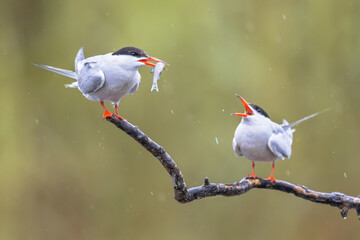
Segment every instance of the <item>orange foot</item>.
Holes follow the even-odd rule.
[[[123,120],[127,121],[127,120],[117,114],[115,114],[113,115],[117,117],[121,120]]]
[[[270,177],[265,180],[268,180],[274,182],[276,182],[276,179],[272,176],[270,176]]]
[[[109,111],[105,110],[104,115],[103,113],[103,117],[104,119],[108,117],[112,117],[113,114]]]
[[[254,174],[250,174],[245,177],[247,178],[256,178],[258,177]]]

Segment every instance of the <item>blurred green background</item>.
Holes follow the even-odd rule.
[[[19,239],[87,239],[280,239],[359,239],[360,225],[354,210],[350,211],[347,220],[342,219],[337,208],[317,204],[277,191],[254,190],[242,196],[229,198],[219,197],[204,199],[183,205],[174,200],[171,180],[157,160],[128,136],[103,119],[101,104],[87,100],[77,89],[65,89],[64,85],[72,80],[33,66],[32,62],[73,70],[75,54],[84,45],[85,56],[103,54],[128,46],[136,46],[143,49],[150,55],[167,61],[170,65],[162,75],[159,84],[160,93],[150,92],[152,77],[149,66],[140,69],[142,84],[135,95],[125,97],[120,103],[120,114],[139,127],[168,151],[182,171],[189,187],[200,185],[206,175],[213,182],[231,183],[251,172],[251,164],[247,159],[235,157],[231,145],[233,133],[240,120],[229,113],[243,111],[242,103],[235,97],[235,92],[266,109],[273,121],[281,122],[284,117],[291,122],[330,106],[331,110],[298,126],[294,137],[293,154],[290,160],[276,162],[275,178],[303,185],[315,190],[327,192],[337,191],[354,196],[360,194],[360,155],[359,151],[360,85],[360,1],[255,1],[204,1],[48,1],[44,0],[12,1],[1,0],[0,17],[1,107],[0,130],[0,240]],[[258,163],[255,173],[268,178],[272,164]]]

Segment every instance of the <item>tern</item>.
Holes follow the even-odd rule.
[[[296,131],[292,127],[319,114],[320,112],[315,113],[290,124],[284,119],[281,125],[271,121],[269,115],[260,107],[254,104],[248,103],[241,96],[236,95],[242,102],[245,109],[245,113],[234,113],[232,115],[241,116],[242,120],[235,130],[232,146],[236,156],[242,156],[248,159],[252,162],[252,174],[247,175],[246,177],[256,178],[254,169],[255,167],[255,162],[272,162],[272,169],[270,177],[266,180],[275,181],[277,180],[273,177],[275,162],[279,158],[283,160],[291,157],[291,147],[293,140],[293,132]]]
[[[77,80],[70,84],[64,85],[67,87],[74,88],[78,88],[87,99],[94,101],[99,101],[105,111],[103,115],[104,118],[113,116],[113,114],[107,110],[104,104],[104,100],[110,102],[114,105],[116,113],[115,115],[121,119],[123,118],[118,115],[118,104],[123,97],[128,94],[134,94],[139,88],[141,77],[138,71],[139,68],[145,65],[155,66],[155,64],[149,61],[166,63],[159,59],[151,57],[144,51],[135,47],[124,47],[117,51],[101,55],[86,58],[85,59],[82,46],[78,52],[75,61],[75,72],[68,70],[53,67],[34,63],[34,65],[59,74],[75,79]]]

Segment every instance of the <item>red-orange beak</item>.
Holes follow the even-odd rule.
[[[143,59],[137,61],[140,62],[141,62],[145,64],[146,65],[155,66],[155,64],[151,62],[148,61],[160,62],[164,62],[166,64],[165,62],[159,59],[151,57],[148,58]]]
[[[242,102],[244,106],[245,110],[245,112],[243,113],[233,113],[232,115],[244,117],[248,117],[249,116],[254,115],[254,114],[249,105],[242,97],[236,94],[236,95]]]

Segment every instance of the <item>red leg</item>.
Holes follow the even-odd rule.
[[[115,108],[116,114],[113,114],[121,120],[124,119],[122,117],[118,115],[118,104],[115,104]]]
[[[115,109],[117,116],[119,114],[118,111],[118,104],[115,104]]]
[[[273,177],[275,163],[274,161],[272,164],[272,171],[270,177],[266,179],[274,182],[277,180]]]
[[[108,117],[112,117],[112,113],[107,110],[105,106],[103,101],[100,101],[101,106],[103,107],[105,111],[103,115],[103,117],[104,119]]]
[[[252,178],[256,178],[255,171],[254,173],[255,164],[252,160],[252,174],[250,174],[246,176],[247,178],[251,177]]]

